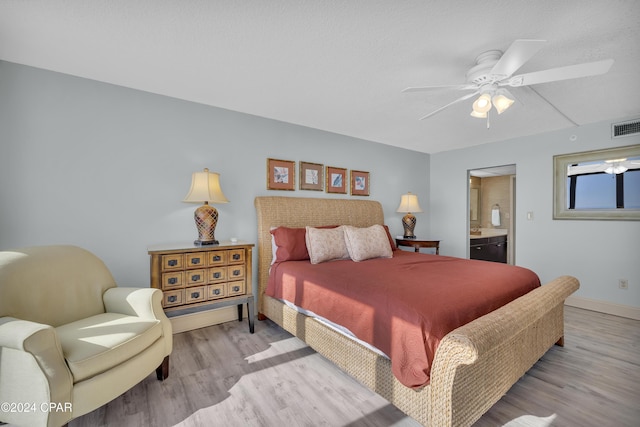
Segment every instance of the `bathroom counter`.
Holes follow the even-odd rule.
[[[481,234],[470,234],[469,237],[471,239],[476,239],[490,237],[502,236],[506,236],[508,231],[507,229],[500,229],[484,228],[480,228]]]

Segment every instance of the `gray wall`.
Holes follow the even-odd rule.
[[[581,281],[581,287],[575,296],[640,308],[640,221],[599,221],[553,220],[553,155],[609,148],[640,143],[639,135],[612,140],[610,124],[621,119],[464,149],[439,153],[431,155],[431,198],[430,203],[432,232],[442,237],[442,252],[451,255],[465,257],[468,253],[467,218],[467,170],[500,165],[517,164],[516,190],[516,264],[530,268],[537,272],[544,282],[561,275],[573,275]],[[618,288],[619,278],[629,279],[629,289],[625,291]],[[527,212],[534,212],[533,220],[527,220]],[[578,138],[574,141],[569,140],[573,134]]]
[[[0,249],[30,245],[68,243],[84,246],[103,258],[120,284],[149,285],[147,245],[195,239],[196,232],[192,217],[196,205],[181,203],[189,188],[191,173],[206,167],[220,173],[223,190],[232,203],[216,206],[221,214],[215,237],[223,240],[233,236],[250,241],[256,240],[256,223],[253,199],[258,195],[350,198],[311,191],[266,191],[266,158],[308,161],[372,172],[371,198],[382,202],[392,233],[401,234],[401,214],[395,212],[401,194],[409,190],[418,194],[424,213],[418,215],[416,234],[442,238],[441,254],[467,257],[467,170],[506,164],[517,164],[516,263],[534,269],[544,282],[563,274],[575,275],[583,284],[577,295],[587,298],[640,307],[640,222],[602,221],[552,221],[552,155],[640,143],[639,136],[615,140],[610,139],[610,121],[561,131],[464,149],[428,155],[325,132],[0,61]],[[630,290],[624,292],[616,287],[618,278],[628,278]],[[527,211],[534,211],[534,221],[526,221]]]
[[[266,158],[307,161],[371,172],[371,198],[383,204],[386,220],[394,234],[402,234],[401,213],[395,213],[401,194],[411,191],[419,195],[425,213],[419,216],[416,234],[429,234],[429,155],[312,129],[5,62],[0,62],[0,249],[41,244],[75,244],[91,250],[105,261],[119,283],[149,286],[148,245],[168,242],[193,241],[197,236],[192,214],[198,205],[181,203],[189,189],[192,173],[206,167],[221,174],[221,186],[230,203],[216,206],[221,216],[215,233],[218,239],[236,238],[255,242],[257,237],[254,197],[260,195],[350,198],[346,195],[333,195],[312,191],[266,191]]]

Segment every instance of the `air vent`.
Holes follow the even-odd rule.
[[[635,134],[640,133],[640,120],[635,120],[629,122],[614,124],[612,124],[612,138],[617,138],[631,135]]]

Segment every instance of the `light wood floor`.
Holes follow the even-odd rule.
[[[154,373],[128,392],[101,408],[70,423],[70,427],[91,426],[283,426],[418,426],[416,422],[342,372],[321,356],[271,322],[256,322],[255,334],[250,335],[246,321],[222,324],[175,335],[170,375],[165,382],[156,381]],[[575,308],[566,307],[565,347],[554,346],[497,404],[476,423],[476,427],[499,426],[640,426],[640,322]]]

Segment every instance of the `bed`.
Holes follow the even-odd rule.
[[[391,361],[378,351],[339,332],[318,319],[308,316],[278,300],[265,294],[268,283],[272,256],[271,228],[281,226],[293,227],[320,226],[332,224],[365,227],[385,223],[382,208],[377,201],[286,197],[256,197],[255,202],[258,225],[258,310],[260,319],[268,318],[302,340],[346,372],[425,426],[467,426],[472,424],[508,391],[510,387],[554,344],[563,345],[563,301],[580,286],[575,278],[567,276],[560,277],[535,289],[499,308],[450,332],[440,340],[430,371],[430,382],[422,387],[406,387],[393,375]]]

